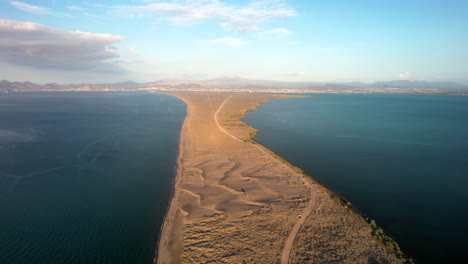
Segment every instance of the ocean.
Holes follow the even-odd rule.
[[[371,218],[396,240],[404,251],[420,263],[458,263],[460,257],[467,258],[468,191],[468,96],[430,95],[372,94],[321,94],[317,97],[271,100],[258,110],[250,113],[244,121],[262,131],[255,137],[258,141],[308,172],[330,188],[346,197],[367,217]]]
[[[0,263],[103,263],[152,263],[158,236],[171,193],[181,126],[186,114],[185,104],[173,96],[133,92],[29,92],[0,95]],[[255,138],[350,200],[365,216],[373,219],[398,242],[404,251],[421,263],[457,263],[459,257],[467,258],[466,224],[468,220],[468,115],[468,97],[457,96],[374,94],[322,94],[317,97],[272,100],[256,111],[249,113],[246,122],[262,131]]]
[[[108,264],[125,263],[152,263],[158,236],[171,194],[181,127],[186,114],[186,105],[173,96],[133,92],[29,92],[0,95],[0,264],[34,263],[40,264],[91,263]]]

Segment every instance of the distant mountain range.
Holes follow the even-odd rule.
[[[167,80],[162,80],[146,83],[139,83],[130,81],[117,83],[91,84],[84,84],[62,85],[53,83],[49,84],[37,84],[29,82],[11,82],[4,80],[0,82],[0,92],[15,91],[116,91],[139,90],[180,91],[220,91],[243,92],[308,93],[414,93],[437,94],[468,94],[468,85],[451,82],[434,82],[402,80],[384,81],[369,83],[356,82],[344,83],[297,82],[287,82],[264,80],[256,80],[233,77],[225,77],[221,78],[202,80],[179,80],[175,79]]]

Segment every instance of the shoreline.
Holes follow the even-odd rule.
[[[173,182],[171,188],[172,188],[166,213],[163,219],[163,223],[161,227],[156,247],[154,260],[153,261],[154,264],[159,263],[178,263],[173,261],[168,260],[161,257],[160,251],[168,250],[167,246],[171,245],[161,243],[163,237],[167,237],[171,235],[164,236],[164,234],[171,231],[176,227],[174,222],[177,216],[176,205],[177,201],[176,192],[181,175],[181,172],[183,168],[182,163],[182,158],[184,154],[184,144],[186,140],[186,131],[187,121],[190,116],[190,105],[186,101],[179,97],[173,95],[167,94],[175,97],[182,101],[186,106],[186,116],[182,124],[181,129],[179,140],[179,145],[176,165],[174,169],[175,174],[174,175]],[[167,238],[166,241],[167,244]]]
[[[376,224],[374,219],[371,218],[363,212],[346,198],[345,196],[329,187],[329,186],[322,181],[296,165],[292,162],[280,155],[276,152],[270,149],[258,141],[254,138],[251,138],[253,144],[257,144],[268,151],[273,153],[273,157],[278,156],[280,161],[285,163],[287,165],[301,170],[304,177],[308,180],[313,184],[317,184],[333,195],[332,199],[337,199],[342,205],[348,208],[354,212],[357,215],[367,222],[373,229],[373,231],[379,230],[379,235],[383,241],[384,245],[387,242],[392,244],[393,246],[398,247],[398,243],[394,240],[393,236],[385,232],[380,226]],[[400,251],[400,258],[407,262],[412,263],[413,260],[405,253]]]
[[[182,167],[181,161],[183,154],[183,147],[184,127],[188,118],[189,114],[189,105],[185,101],[180,98],[175,96],[185,104],[186,108],[186,115],[184,119],[182,124],[179,138],[179,142],[178,151],[176,159],[176,164],[174,167],[174,176],[172,180],[170,197],[169,197],[167,206],[166,213],[163,218],[162,224],[161,226],[154,252],[153,264],[157,263],[159,255],[159,249],[161,242],[162,235],[165,227],[167,218],[169,217],[170,209],[174,201],[174,198],[177,181],[177,178]]]
[[[194,151],[196,146],[190,144],[190,138],[194,138],[196,144],[200,144],[200,140],[206,140],[204,133],[202,138],[194,136],[194,133],[203,128],[199,126],[194,129],[193,118],[198,118],[196,121],[204,121],[203,116],[198,113],[203,108],[203,104],[196,104],[197,113],[194,117],[192,111],[193,101],[191,102],[194,98],[202,102],[207,99],[201,98],[202,93],[163,93],[169,95],[176,96],[187,105],[187,115],[182,126],[182,128],[179,145],[179,153],[177,159],[177,164],[172,193],[167,211],[163,223],[156,248],[155,263],[177,263],[193,261],[203,263],[207,256],[204,255],[211,251],[212,245],[208,247],[199,247],[200,242],[206,243],[205,239],[197,238],[198,234],[214,233],[215,237],[222,236],[227,236],[223,240],[224,243],[232,243],[237,241],[230,241],[236,239],[237,235],[233,236],[230,232],[222,228],[216,233],[211,230],[200,230],[200,228],[206,225],[206,221],[209,219],[211,224],[215,223],[217,225],[224,226],[228,223],[231,227],[233,223],[238,226],[236,229],[242,228],[246,217],[253,216],[258,214],[272,217],[270,222],[284,226],[282,231],[284,235],[280,233],[272,233],[268,232],[269,235],[277,238],[276,246],[273,247],[277,253],[271,252],[272,255],[276,254],[276,256],[258,256],[262,250],[247,255],[250,259],[259,258],[258,263],[271,263],[271,261],[281,256],[281,263],[286,264],[293,260],[297,261],[297,256],[303,253],[298,251],[298,240],[308,233],[302,232],[305,227],[311,227],[309,214],[323,214],[322,204],[328,207],[331,205],[337,212],[332,215],[324,214],[324,220],[327,217],[333,220],[336,215],[344,217],[348,214],[355,215],[349,217],[351,220],[350,224],[352,229],[356,230],[356,234],[350,235],[349,240],[353,247],[352,249],[362,255],[367,255],[371,252],[380,258],[384,258],[392,263],[399,263],[391,252],[388,253],[379,246],[370,235],[373,231],[368,225],[368,223],[363,224],[364,220],[364,216],[341,195],[329,189],[317,179],[258,142],[252,137],[246,142],[238,136],[245,132],[250,133],[252,129],[256,129],[241,121],[250,111],[256,110],[262,104],[276,97],[269,95],[256,96],[261,99],[254,100],[254,110],[251,109],[252,105],[247,108],[233,108],[242,110],[240,112],[234,111],[236,118],[226,118],[226,112],[231,109],[222,109],[224,105],[232,96],[236,96],[236,104],[243,104],[237,97],[247,97],[252,95],[245,94],[241,95],[235,94],[207,95],[208,97],[212,96],[212,102],[217,96],[221,99],[216,99],[218,103],[210,102],[218,108],[214,115],[214,120],[216,124],[222,132],[236,140],[237,148],[242,146],[256,158],[261,157],[270,163],[265,169],[265,171],[269,168],[278,167],[272,171],[273,175],[263,179],[267,185],[259,189],[248,189],[247,193],[252,193],[252,195],[265,198],[257,199],[247,198],[247,201],[243,198],[246,192],[243,188],[231,186],[244,186],[242,185],[236,185],[228,186],[224,183],[221,184],[229,187],[228,191],[233,192],[236,196],[241,196],[241,200],[234,206],[242,206],[237,209],[232,210],[228,209],[223,209],[219,206],[213,207],[204,205],[206,200],[204,192],[209,192],[209,189],[197,188],[198,180],[194,182],[191,178],[194,176],[192,171],[200,170],[202,174],[199,176],[204,178],[203,174],[211,172],[203,167],[191,167],[192,160],[201,155],[209,155],[212,153],[206,152]],[[276,178],[280,179],[277,174],[283,171],[295,179],[292,186],[290,182],[286,185],[279,182]],[[220,142],[223,142],[220,148],[226,148],[224,145],[235,143],[230,139],[222,138]],[[245,215],[245,209],[239,209],[241,208],[261,208],[253,214],[249,213]],[[229,169],[224,172],[218,169],[220,173],[226,175],[215,186],[226,187],[219,185],[224,179],[233,169]],[[217,157],[216,155],[209,158],[201,158],[201,165],[209,162]],[[369,246],[364,251],[358,242],[365,241]],[[219,125],[217,116],[221,109],[223,112],[221,120],[223,124]],[[252,146],[264,153],[263,155],[253,154]],[[279,207],[271,205],[273,201],[283,203]],[[263,204],[263,201],[269,201],[270,206],[266,204],[259,207],[255,204]],[[193,182],[193,184],[182,184],[184,180]],[[326,239],[330,239],[329,234],[322,234]],[[229,102],[227,106],[232,108],[234,103]],[[295,96],[287,96],[285,95],[279,98],[297,97]],[[218,152],[220,145],[214,145],[215,148]],[[252,238],[249,240],[260,240],[264,238]],[[298,196],[297,195],[307,190],[308,195],[305,193]],[[216,137],[222,137],[218,130]],[[208,167],[213,169],[213,171],[221,165],[217,165],[217,167]],[[191,195],[182,198],[186,192]],[[338,226],[342,229],[348,229],[349,227]],[[245,164],[246,160],[244,160],[237,164]],[[226,150],[221,150],[221,153],[227,154]],[[270,161],[273,160],[279,164],[274,164]],[[187,154],[187,162],[183,159]],[[247,127],[243,130],[237,127]],[[215,108],[213,108],[207,112],[214,111]],[[230,217],[233,213],[237,217]],[[197,198],[198,202],[194,201],[194,197]],[[261,219],[253,221],[266,221]],[[292,204],[295,199],[300,199]],[[266,197],[278,197],[276,199]],[[283,245],[283,241],[289,241]],[[315,212],[318,207],[319,213]],[[253,228],[257,227],[254,222]],[[207,257],[212,260],[214,257]],[[237,134],[235,137],[231,133]],[[266,212],[264,208],[269,208]],[[261,230],[256,230],[261,234]],[[187,244],[191,247],[187,249]],[[192,254],[183,254],[189,252]],[[242,224],[238,224],[240,220]],[[271,249],[272,245],[268,245]],[[281,249],[284,253],[280,253]],[[191,241],[188,244],[187,240]],[[248,212],[253,211],[249,209]],[[191,243],[193,239],[195,242]],[[190,245],[196,245],[195,247]],[[244,256],[242,260],[247,256]]]
[[[322,181],[304,170],[289,160],[285,158],[278,153],[265,146],[265,145],[261,143],[254,138],[251,140],[255,143],[252,144],[257,144],[268,151],[281,158],[281,160],[285,161],[285,164],[296,168],[300,170],[301,170],[304,175],[304,177],[312,182],[312,184],[316,183],[326,189],[334,195],[341,201],[343,205],[347,205],[350,208],[356,213],[358,214],[364,219],[368,218],[365,213],[361,211],[344,196],[338,192],[336,191],[335,191]]]

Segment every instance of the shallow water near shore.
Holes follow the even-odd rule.
[[[466,224],[468,220],[468,177],[467,159],[468,155],[468,96],[363,94],[322,94],[318,97],[272,100],[256,111],[250,113],[244,121],[262,131],[255,137],[258,141],[305,170],[331,188],[345,196],[366,215],[373,219],[397,240],[404,251],[421,263],[457,263],[459,258],[467,256]]]
[[[186,105],[173,96],[133,92],[71,92],[55,93],[44,92],[40,93],[14,93],[0,97],[0,264],[35,263],[113,263],[152,263],[156,244],[172,187],[181,126],[186,114]]]

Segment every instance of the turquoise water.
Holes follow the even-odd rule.
[[[257,111],[251,112],[245,121],[262,131],[256,136],[257,140],[302,168],[348,199],[366,215],[373,219],[397,240],[404,251],[421,263],[457,263],[460,257],[467,258],[468,190],[468,97],[456,96],[415,95],[345,94],[328,94],[310,98],[299,98],[270,101]]]
[[[17,93],[0,96],[0,264],[36,263],[44,264],[65,263],[113,263],[152,263],[156,243],[171,191],[181,126],[186,113],[185,103],[172,96],[141,93],[95,92],[81,93]]]

